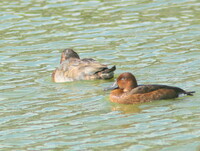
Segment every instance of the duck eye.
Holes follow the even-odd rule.
[[[122,79],[121,77],[121,80],[125,80],[127,79],[123,77]]]

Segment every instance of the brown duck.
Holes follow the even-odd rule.
[[[180,95],[178,94],[184,94],[192,96],[193,94],[191,93],[195,93],[194,91],[190,91],[188,92],[180,88],[171,86],[163,85],[138,85],[136,79],[134,75],[128,72],[124,73],[122,73],[117,79],[117,80],[114,85],[110,88],[108,88],[105,90],[112,89],[111,93],[110,94],[110,99],[112,102],[126,104],[132,104],[146,102],[150,102],[155,100],[170,99],[176,98]]]

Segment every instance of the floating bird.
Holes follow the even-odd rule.
[[[124,104],[132,104],[146,102],[150,102],[155,100],[170,99],[177,98],[180,94],[184,94],[192,96],[195,92],[193,91],[188,91],[188,92],[180,88],[171,86],[163,85],[138,85],[135,77],[132,73],[126,72],[120,75],[115,83],[111,88],[107,88],[106,90],[112,89],[111,93],[110,94],[110,99],[112,102]]]
[[[79,55],[72,49],[66,49],[62,52],[60,62],[60,66],[53,71],[52,76],[52,80],[55,82],[65,82],[79,80],[85,80],[104,79],[109,79],[113,78],[115,69],[117,68],[114,66],[113,66],[110,68],[107,67],[107,65],[102,64],[91,58],[88,58],[80,59]]]

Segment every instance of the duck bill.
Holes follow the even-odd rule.
[[[104,91],[113,90],[119,88],[117,84],[117,82],[114,82],[110,87],[104,88]]]

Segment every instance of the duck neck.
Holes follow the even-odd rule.
[[[66,57],[61,57],[60,64],[64,61],[74,59],[78,59],[80,58],[72,57],[68,57],[70,58]]]

